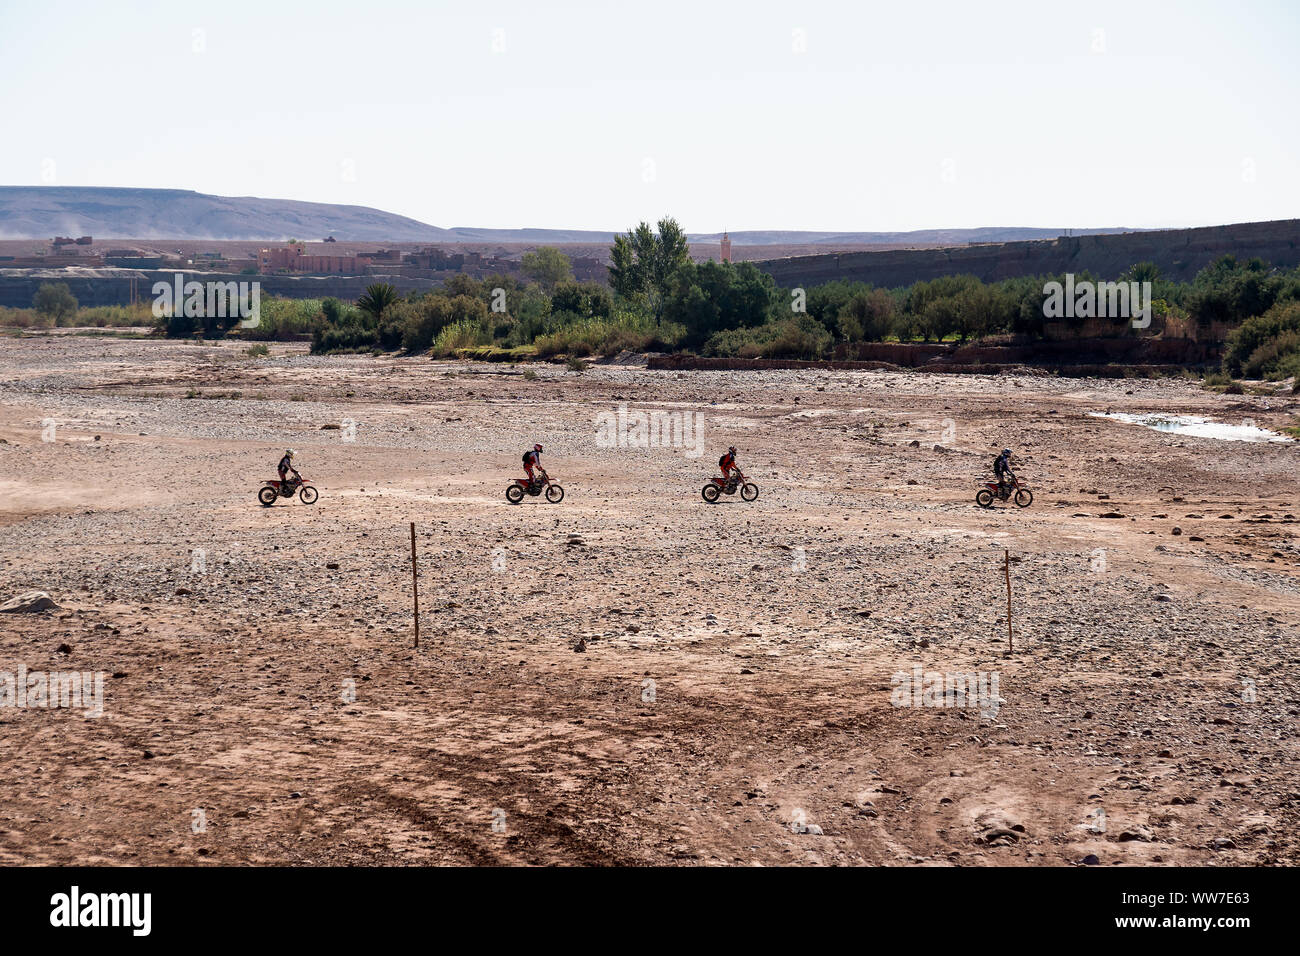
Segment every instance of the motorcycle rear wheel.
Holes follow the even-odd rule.
[[[262,505],[269,507],[273,505],[279,494],[273,487],[267,486],[263,486],[258,492],[258,499]]]
[[[709,503],[717,503],[721,489],[715,484],[711,483],[703,486],[701,493],[704,500]]]
[[[991,508],[993,503],[994,497],[993,493],[987,489],[982,489],[977,492],[976,499],[977,504],[981,507],[987,508]]]
[[[525,492],[524,488],[516,482],[508,486],[506,492],[506,496],[509,503],[514,504],[518,504],[522,502]]]

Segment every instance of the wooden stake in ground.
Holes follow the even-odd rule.
[[[415,523],[411,521],[410,528],[412,564],[414,615],[414,646],[417,650],[419,646],[418,587],[417,561],[416,552]]]
[[[1011,585],[1009,571],[1009,550],[1004,549],[1004,555],[1005,559],[1004,568],[1006,580],[1008,612],[1007,611],[1008,634],[1008,653],[1013,653],[1012,614]]]

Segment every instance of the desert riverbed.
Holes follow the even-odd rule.
[[[71,672],[103,674],[102,716],[62,707],[0,706],[0,864],[492,864],[855,865],[1294,864],[1299,862],[1300,538],[1296,444],[1163,432],[1099,415],[1184,416],[1274,432],[1294,423],[1300,396],[1209,393],[1194,382],[872,371],[664,372],[631,365],[511,366],[366,356],[313,357],[295,343],[254,358],[243,347],[66,335],[0,337],[0,601],[40,589],[58,608],[0,615],[0,675]],[[974,494],[1004,445],[1036,498],[1030,508],[975,506]],[[508,505],[503,492],[535,440],[565,499]],[[321,498],[262,507],[254,496],[288,446]],[[729,444],[761,496],[705,504],[699,490]],[[639,412],[674,415],[666,448],[633,427]],[[410,521],[416,524],[421,646],[413,647]],[[979,694],[930,693],[933,677],[971,676]],[[1010,567],[1013,649],[1008,650],[1006,568]]]

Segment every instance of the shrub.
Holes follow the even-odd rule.
[[[786,318],[754,328],[733,329],[717,333],[706,342],[703,351],[705,355],[727,357],[776,359],[781,358],[814,360],[822,357],[831,346],[832,336],[815,318],[805,315],[794,318]]]
[[[429,296],[412,303],[405,304],[402,308],[393,310],[395,320],[401,330],[400,345],[406,352],[414,354],[428,350],[444,327],[453,321],[450,300],[442,296]]]
[[[406,323],[402,340],[403,349],[412,353],[422,352],[432,347],[437,355],[448,355],[456,348],[465,348],[492,344],[492,338],[487,328],[489,314],[487,306],[481,299],[462,294],[449,298],[443,295],[426,296],[413,304],[414,312]]]
[[[42,283],[33,298],[33,307],[37,313],[52,320],[56,324],[61,325],[68,319],[76,315],[79,303],[66,283]]]
[[[314,335],[311,351],[315,354],[354,351],[366,351],[375,348],[378,343],[378,335],[374,330],[355,323],[341,326],[321,329]]]
[[[1243,372],[1246,377],[1280,379],[1295,374],[1295,368],[1300,358],[1300,331],[1288,330],[1263,343],[1253,351],[1243,364]]]
[[[450,357],[457,349],[491,345],[491,338],[480,322],[472,320],[460,320],[445,326],[438,334],[433,344],[433,355],[440,357]]]
[[[0,326],[25,329],[34,328],[48,328],[54,325],[54,317],[41,315],[33,309],[17,309],[5,307],[0,307]]]
[[[1226,372],[1235,375],[1284,377],[1290,373],[1285,370],[1295,365],[1295,356],[1300,355],[1300,302],[1286,301],[1273,306],[1262,315],[1248,319],[1228,336],[1223,365]]]
[[[534,341],[538,355],[544,357],[561,354],[584,356],[595,354],[610,356],[625,350],[639,351],[670,347],[678,343],[685,336],[685,329],[676,323],[658,322],[644,312],[623,310],[607,318],[593,317],[582,318],[567,312],[552,316],[552,331],[536,337]]]

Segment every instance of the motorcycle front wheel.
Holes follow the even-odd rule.
[[[1019,507],[1024,508],[1029,506],[1033,500],[1033,493],[1025,489],[1021,489],[1016,492],[1014,498],[1015,504]]]
[[[742,498],[747,502],[751,502],[757,499],[759,492],[758,486],[753,483],[745,483],[740,490]]]
[[[546,494],[547,500],[552,503],[559,503],[564,498],[564,489],[560,486],[555,484],[551,484],[547,487]]]
[[[318,498],[318,492],[314,487],[304,486],[299,490],[299,497],[303,503],[309,505],[314,503]]]

